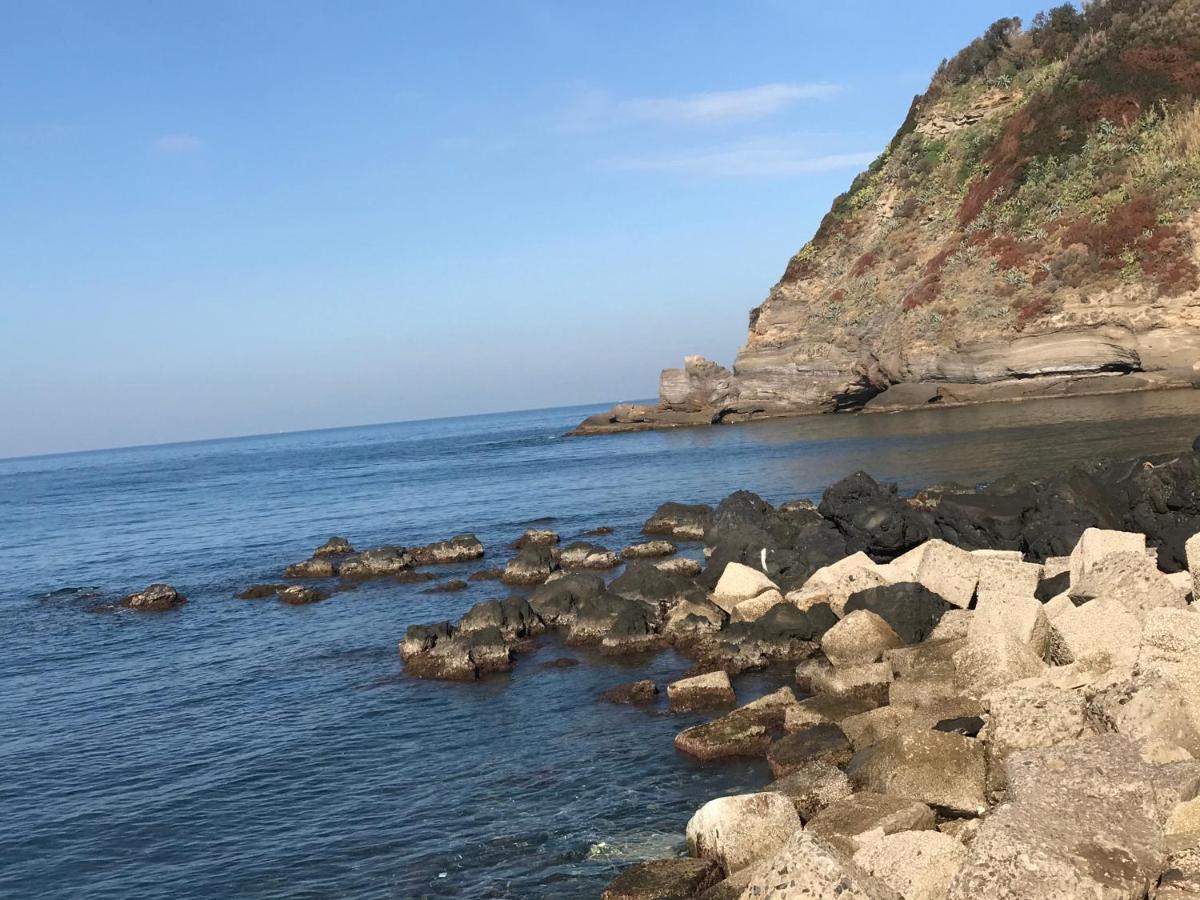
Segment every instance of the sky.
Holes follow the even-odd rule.
[[[1042,5],[1013,0],[840,0],[610,0],[206,1],[0,0],[0,457],[654,397],[659,371],[696,352],[730,365],[746,334],[747,318],[853,176],[885,146],[937,65],[1002,15],[1032,16]]]

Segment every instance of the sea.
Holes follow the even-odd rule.
[[[773,503],[820,496],[827,485],[861,468],[907,492],[938,482],[983,483],[1009,472],[1047,474],[1088,458],[1188,451],[1200,428],[1200,391],[1175,391],[873,415],[835,415],[699,429],[571,439],[564,433],[597,407],[567,408],[0,460],[0,897],[22,898],[594,898],[624,866],[683,852],[687,819],[709,798],[760,789],[771,779],[761,761],[698,765],[673,750],[673,736],[705,717],[600,703],[601,690],[640,677],[668,683],[691,666],[672,651],[634,662],[606,659],[546,638],[509,673],[466,685],[416,680],[405,675],[396,646],[409,624],[455,619],[477,602],[506,596],[510,590],[491,580],[448,595],[384,578],[303,608],[234,598],[248,584],[271,581],[334,533],[360,546],[423,544],[469,530],[487,545],[486,559],[439,573],[446,580],[505,562],[514,539],[527,527],[553,528],[568,542],[601,525],[615,530],[597,540],[615,549],[638,540],[641,524],[664,500],[715,503],[735,489],[752,489]],[[190,601],[172,612],[149,614],[112,609],[112,600],[160,580],[174,584]],[[742,701],[776,687],[774,676],[749,674],[734,681]],[[580,661],[573,669],[542,666],[564,655]]]

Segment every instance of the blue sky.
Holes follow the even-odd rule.
[[[387,2],[83,2],[0,0],[0,379],[0,455],[16,455],[654,396],[659,370],[694,351],[730,363],[745,334],[747,316],[814,229],[832,199],[887,142],[936,65],[1002,15],[1030,17],[1041,6],[1022,2],[802,2],[798,0],[585,3],[550,0]]]

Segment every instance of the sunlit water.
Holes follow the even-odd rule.
[[[629,861],[677,853],[689,814],[710,797],[761,787],[770,777],[760,762],[701,767],[675,754],[672,737],[699,718],[599,703],[598,691],[634,677],[674,678],[690,665],[671,653],[635,665],[596,658],[546,641],[510,675],[468,685],[411,681],[402,672],[395,645],[408,624],[457,617],[475,602],[507,593],[495,582],[475,582],[467,593],[434,596],[384,580],[306,608],[232,598],[245,584],[271,579],[334,532],[362,545],[426,542],[471,529],[489,546],[488,565],[503,561],[506,545],[531,522],[547,523],[569,538],[601,524],[616,528],[610,547],[634,541],[641,522],[663,499],[715,502],[736,488],[752,488],[773,502],[818,495],[831,482],[861,467],[911,490],[936,481],[979,482],[1010,471],[1046,473],[1083,458],[1183,450],[1200,430],[1200,394],[1189,391],[870,416],[820,417],[725,428],[575,439],[560,436],[591,409],[555,410],[15,460],[0,463],[0,895],[23,898],[276,897],[592,897]],[[51,592],[84,585],[109,598],[159,580],[171,581],[192,599],[181,611],[157,615],[88,612],[92,591]],[[767,676],[748,676],[736,684],[745,699],[773,686]],[[574,669],[545,669],[539,664],[565,654],[584,661]],[[450,567],[445,577],[463,576],[475,567]]]

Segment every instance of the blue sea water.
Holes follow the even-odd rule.
[[[510,674],[467,685],[417,681],[404,676],[395,645],[409,624],[457,617],[475,602],[507,594],[496,582],[473,582],[467,593],[434,595],[384,579],[305,608],[233,599],[242,586],[269,580],[335,532],[360,545],[422,543],[473,530],[490,551],[478,565],[445,567],[446,579],[504,561],[509,543],[529,524],[555,528],[567,539],[604,524],[616,532],[601,540],[614,547],[636,540],[641,522],[664,500],[715,502],[736,488],[751,488],[773,502],[817,496],[831,482],[861,467],[910,491],[938,481],[980,482],[1011,471],[1045,474],[1080,459],[1184,450],[1200,430],[1200,394],[1186,391],[885,415],[807,418],[723,428],[574,439],[561,436],[591,408],[561,409],[0,461],[0,896],[19,898],[415,897],[592,898],[629,862],[679,852],[689,814],[713,796],[759,788],[770,779],[761,762],[700,766],[674,753],[672,737],[700,717],[603,704],[597,692],[637,677],[671,680],[690,666],[671,652],[638,664],[597,658],[547,639]],[[186,607],[162,615],[90,610],[153,581],[170,581],[191,599]],[[775,686],[766,675],[737,679],[743,700]],[[566,654],[583,661],[576,669],[545,669],[540,664]]]

